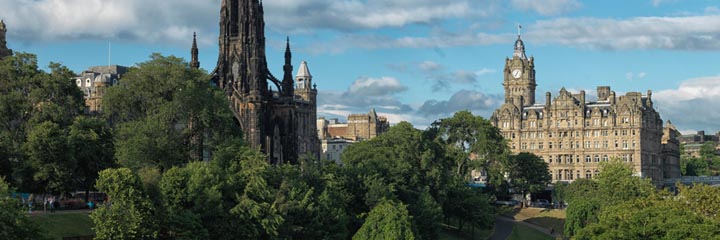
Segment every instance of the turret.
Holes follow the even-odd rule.
[[[547,107],[551,106],[551,92],[546,92],[546,106],[549,106]]]

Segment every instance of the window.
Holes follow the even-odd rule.
[[[86,79],[86,86],[90,87],[91,81],[90,79]]]
[[[609,158],[608,159],[608,155],[603,155],[603,160],[604,162],[608,162]]]
[[[581,174],[580,170],[577,170],[576,173],[576,178],[579,179],[581,178]]]
[[[603,143],[603,148],[607,149],[608,147],[608,142],[606,139]]]
[[[593,142],[594,144],[594,148],[597,148],[595,149],[599,148],[599,141],[595,141]]]
[[[585,148],[587,149],[591,148],[591,142],[590,141],[586,141],[585,144]]]
[[[590,155],[586,155],[585,158],[585,162],[589,162],[587,163],[591,162],[591,156]]]
[[[623,149],[628,149],[628,144],[627,140],[623,140],[622,145],[623,143],[622,147],[623,145]]]
[[[543,142],[539,142],[538,145],[538,149],[543,149]]]
[[[548,142],[548,148],[551,149],[553,148],[552,142]]]
[[[580,155],[576,155],[576,162],[579,163],[580,163],[580,157],[581,159]]]
[[[585,174],[585,178],[590,179],[592,178],[592,172],[590,170],[586,170]]]
[[[600,156],[598,155],[594,155],[594,162],[600,162]]]
[[[632,148],[635,148],[636,146],[636,141],[634,140],[632,140]]]
[[[79,78],[77,81],[76,79],[76,83],[78,87],[81,87],[82,86],[82,82]]]

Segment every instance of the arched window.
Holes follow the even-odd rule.
[[[592,172],[590,170],[586,170],[585,174],[585,178],[590,179],[592,178]]]
[[[81,87],[82,86],[82,82],[79,78],[77,81],[76,79],[76,83],[78,87]]]
[[[89,87],[91,83],[91,79],[87,78],[89,79],[86,79],[86,86],[88,86]]]
[[[590,155],[586,155],[585,160],[585,162],[589,162],[587,163],[591,162],[591,156]]]
[[[603,160],[604,162],[608,162],[608,155],[603,155]]]
[[[594,155],[594,162],[600,162],[600,156],[598,155]]]

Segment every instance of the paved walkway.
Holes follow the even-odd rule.
[[[510,235],[515,224],[523,224],[523,225],[537,230],[545,234],[554,238],[563,237],[558,233],[551,233],[549,229],[526,222],[516,220],[512,218],[503,216],[496,216],[495,226],[494,231],[490,238],[492,240],[503,240],[507,239]]]
[[[508,218],[497,216],[495,219],[495,225],[493,234],[490,236],[490,240],[504,240],[508,238],[512,231],[516,223],[514,220]]]

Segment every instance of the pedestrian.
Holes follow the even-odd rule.
[[[52,199],[51,197],[49,201],[50,207],[50,212],[53,213],[54,213],[55,207],[54,202],[55,204],[54,196]]]

